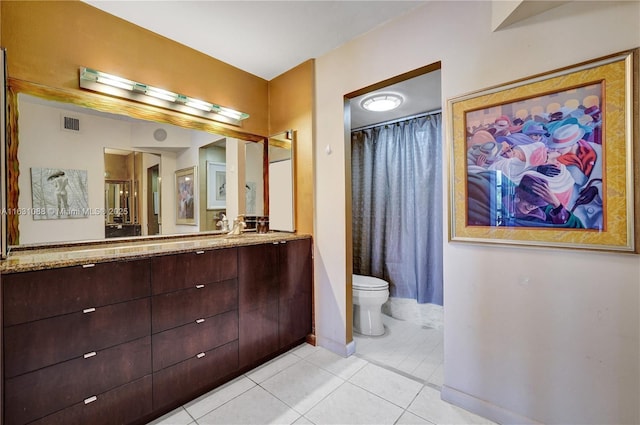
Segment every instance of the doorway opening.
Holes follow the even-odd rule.
[[[157,235],[161,234],[160,224],[160,190],[159,163],[147,168],[147,209],[146,207],[147,215],[147,235]]]
[[[362,281],[361,276],[374,277],[388,284],[389,296],[382,302],[381,311],[385,334],[379,335],[360,325],[364,309],[359,304],[362,288],[358,282],[347,287],[355,325],[352,335],[356,345],[356,355],[403,372],[439,388],[442,384],[443,364],[443,314],[442,261],[443,239],[442,131],[440,62],[437,62],[345,95],[345,107],[350,138],[346,150],[347,175],[351,176],[351,184],[347,184],[347,205],[353,221],[347,225],[348,269],[353,280]],[[384,112],[366,110],[371,98],[392,98],[397,108]]]

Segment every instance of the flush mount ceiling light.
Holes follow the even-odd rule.
[[[394,109],[398,107],[402,104],[403,100],[402,96],[396,94],[390,93],[380,93],[364,98],[360,105],[366,110],[379,112],[388,111]]]
[[[240,125],[242,120],[246,119],[250,115],[229,108],[162,89],[85,67],[80,67],[79,87],[86,89],[155,106],[225,123],[235,125]]]

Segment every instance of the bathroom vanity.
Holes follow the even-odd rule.
[[[223,236],[201,236],[28,250],[13,252],[1,263],[4,412],[4,424],[144,424],[304,341],[312,334],[312,242],[310,236],[281,233],[270,233],[265,235],[247,234],[235,238]]]

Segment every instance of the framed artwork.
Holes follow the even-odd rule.
[[[91,212],[88,206],[88,182],[86,170],[81,170],[54,168],[31,168],[31,182],[32,210],[27,212],[35,220],[67,219],[74,218],[87,218]]]
[[[196,225],[195,217],[196,189],[196,175],[197,171],[196,166],[182,169],[175,172],[176,209],[176,223],[179,224]]]
[[[207,161],[207,209],[211,210],[226,209],[226,163],[220,163]]]
[[[636,231],[639,226],[635,207],[639,197],[634,184],[637,149],[637,109],[638,49],[635,49],[448,100],[449,124],[447,134],[450,157],[449,241],[636,252]]]

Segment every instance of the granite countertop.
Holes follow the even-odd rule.
[[[173,238],[169,237],[155,240],[135,240],[114,242],[110,241],[98,242],[85,244],[49,247],[31,247],[27,249],[18,248],[10,251],[6,259],[0,261],[0,273],[8,273],[39,270],[44,269],[105,262],[117,260],[125,260],[201,250],[207,250],[285,241],[309,238],[311,235],[276,232],[271,232],[264,234],[249,232],[236,236],[232,236],[224,234]]]

